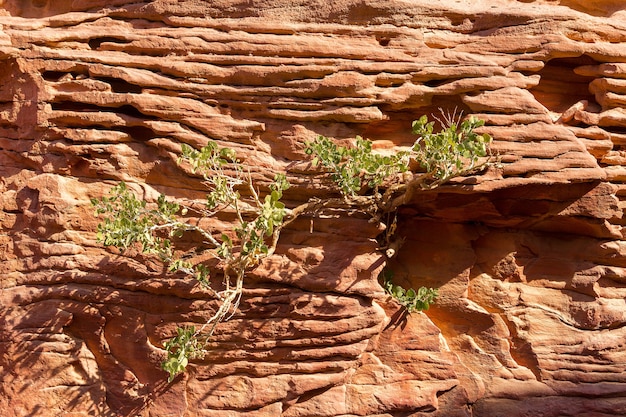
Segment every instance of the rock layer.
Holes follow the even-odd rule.
[[[250,2],[5,0],[0,11],[0,291],[0,408],[6,416],[89,415],[116,416],[527,416],[610,416],[626,414],[624,205],[626,173],[623,167],[626,90],[626,12],[620,1],[472,1],[430,1]],[[363,214],[332,211],[296,222],[283,234],[276,254],[249,275],[241,307],[210,342],[211,354],[170,385],[158,364],[164,359],[163,343],[179,324],[200,323],[212,314],[214,303],[192,283],[165,275],[155,260],[105,249],[95,243],[96,222],[89,202],[121,179],[150,201],[161,191],[174,198],[202,199],[202,183],[175,166],[181,142],[200,147],[212,138],[235,149],[261,184],[283,171],[294,185],[286,194],[289,206],[331,193],[328,181],[307,163],[303,143],[320,134],[345,142],[361,134],[382,150],[411,145],[410,122],[423,114],[447,113],[472,114],[484,120],[500,164],[478,175],[460,178],[434,192],[418,195],[397,214],[404,244],[394,259],[386,261],[375,238],[381,233]],[[440,287],[439,301],[430,311],[408,316],[384,294],[376,278],[386,264],[401,285]]]

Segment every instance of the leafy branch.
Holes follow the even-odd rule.
[[[373,153],[371,141],[357,137],[355,148],[349,148],[336,145],[333,141],[323,136],[319,136],[315,141],[307,143],[306,153],[313,156],[312,164],[316,167],[319,163],[331,173],[331,177],[346,197],[353,197],[369,190],[376,190],[384,181],[397,174],[407,172],[410,153],[406,151],[400,151],[393,155],[382,155]]]
[[[463,121],[455,120],[453,116],[446,117],[445,121],[439,120],[444,127],[440,132],[434,133],[434,121],[429,122],[425,115],[412,123],[412,132],[419,136],[412,148],[415,158],[433,179],[427,186],[431,188],[437,186],[457,176],[466,174],[476,168],[479,159],[487,156],[487,146],[492,138],[487,134],[478,134],[474,130],[484,125],[484,121],[477,119],[472,116]]]
[[[201,327],[178,329],[178,335],[164,344],[169,356],[162,366],[169,374],[170,381],[187,366],[189,360],[203,357],[206,353],[201,340],[206,341],[213,333],[217,325],[231,316],[237,309],[241,298],[245,273],[274,252],[286,210],[280,199],[289,185],[284,175],[280,174],[276,176],[267,195],[261,199],[249,173],[245,171],[232,149],[218,147],[214,141],[210,143],[199,151],[183,144],[179,164],[186,164],[192,172],[201,175],[208,190],[204,207],[198,214],[208,217],[214,216],[223,211],[234,211],[237,221],[231,232],[206,230],[189,222],[185,217],[193,208],[167,201],[165,195],[160,195],[155,205],[149,206],[145,200],[139,200],[123,181],[112,189],[108,196],[92,200],[97,215],[108,214],[98,226],[97,235],[98,242],[124,250],[136,245],[143,253],[155,255],[168,266],[168,272],[180,272],[196,278],[220,303],[218,309]],[[198,232],[202,238],[202,254],[217,262],[222,276],[222,289],[216,290],[211,287],[211,270],[205,263],[193,261],[197,256],[198,248],[187,252],[175,249],[184,232]],[[244,188],[248,192],[245,197],[240,193]]]
[[[433,189],[447,182],[452,178],[469,174],[484,167],[490,163],[488,148],[491,138],[489,134],[476,134],[475,129],[484,125],[484,121],[471,117],[462,121],[449,116],[442,121],[443,129],[438,132],[433,131],[435,122],[429,122],[426,115],[412,123],[412,131],[418,137],[408,151],[400,151],[391,156],[378,154],[373,151],[371,142],[357,137],[356,144],[353,148],[338,146],[332,140],[320,135],[313,141],[307,143],[306,153],[313,156],[312,162],[314,166],[319,164],[328,172],[346,200],[357,205],[366,205],[360,196],[365,195],[377,212],[388,213],[409,202],[415,191]],[[408,173],[411,160],[416,161],[425,172]]]

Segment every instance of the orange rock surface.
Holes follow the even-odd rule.
[[[626,239],[623,232],[626,189],[626,7],[622,1],[434,0],[243,1],[153,0],[0,0],[0,412],[7,417],[44,416],[330,417],[369,416],[513,417],[626,416]],[[483,118],[501,164],[478,175],[460,178],[433,192],[418,194],[397,213],[403,244],[395,258],[387,261],[375,239],[381,230],[358,213],[332,212],[295,222],[283,233],[276,253],[249,275],[238,314],[219,327],[207,357],[169,385],[160,364],[166,355],[162,345],[182,323],[202,323],[216,307],[194,283],[168,276],[154,260],[101,247],[95,240],[96,219],[89,201],[122,180],[149,201],[162,192],[174,198],[202,199],[204,186],[175,165],[182,142],[198,147],[213,139],[236,150],[258,181],[266,183],[277,172],[286,172],[293,186],[285,195],[289,206],[332,193],[327,180],[305,160],[304,142],[320,134],[342,141],[361,135],[388,149],[411,145],[410,122],[423,114],[439,114],[440,110]],[[438,303],[426,312],[407,315],[383,291],[376,278],[385,264],[405,287],[440,287]]]

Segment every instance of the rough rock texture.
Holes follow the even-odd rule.
[[[127,0],[0,0],[0,408],[3,416],[507,416],[626,416],[626,246],[622,216],[626,195],[626,9],[622,1],[414,0],[266,1]],[[439,110],[460,110],[484,119],[502,166],[421,195],[400,210],[398,221],[405,244],[389,265],[399,283],[440,287],[438,304],[426,313],[407,316],[383,292],[376,278],[386,261],[375,239],[380,231],[359,214],[330,212],[296,223],[283,234],[277,253],[249,276],[240,312],[220,328],[208,357],[170,385],[159,366],[164,357],[163,343],[179,324],[202,322],[215,306],[193,283],[164,275],[159,263],[106,250],[94,243],[96,223],[89,202],[122,178],[149,200],[161,192],[177,198],[202,198],[202,185],[175,166],[181,142],[201,147],[210,137],[234,148],[260,181],[286,171],[294,187],[286,194],[290,206],[329,192],[328,184],[305,160],[302,144],[320,133],[342,141],[361,134],[382,149],[411,144],[410,121]]]

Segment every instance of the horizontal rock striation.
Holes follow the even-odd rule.
[[[5,0],[0,2],[0,405],[5,416],[447,416],[613,416],[626,414],[626,249],[623,213],[626,202],[626,26],[621,1],[473,1],[203,2],[191,0],[100,1]],[[425,113],[442,119],[463,113],[484,119],[498,164],[428,193],[418,194],[397,213],[402,246],[393,260],[384,258],[377,238],[381,232],[364,214],[331,210],[293,223],[282,235],[276,253],[249,275],[239,311],[210,339],[210,354],[169,385],[160,365],[165,356],[163,345],[178,325],[201,323],[213,314],[216,302],[191,282],[165,274],[161,265],[149,257],[102,248],[95,241],[96,220],[89,202],[121,180],[150,202],[161,192],[178,199],[202,200],[204,191],[201,180],[175,165],[182,143],[201,148],[210,139],[234,149],[262,186],[277,172],[286,172],[293,186],[285,194],[289,206],[333,194],[328,180],[307,162],[303,144],[320,134],[345,142],[359,135],[373,140],[378,149],[390,150],[411,145],[410,122]],[[440,287],[440,298],[430,311],[407,316],[384,293],[376,278],[385,266],[401,285]]]

